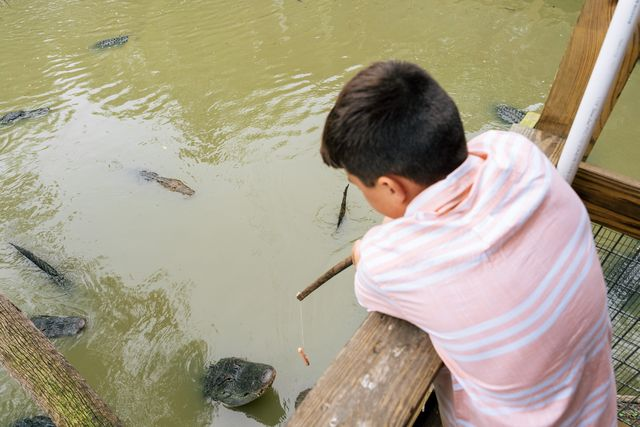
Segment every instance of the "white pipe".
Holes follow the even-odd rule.
[[[581,101],[557,166],[558,170],[567,182],[572,182],[592,135],[596,123],[601,114],[605,102],[616,77],[630,40],[635,30],[640,14],[640,0],[620,0],[617,5],[590,78]]]

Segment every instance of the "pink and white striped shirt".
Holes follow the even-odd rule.
[[[468,141],[469,155],[466,161],[446,178],[423,191],[410,204],[403,217],[372,228],[362,239],[354,289],[359,303],[370,311],[377,311],[407,320],[429,333],[435,348],[446,366],[435,381],[443,422],[448,426],[616,426],[616,397],[610,345],[611,328],[607,310],[604,280],[594,244],[588,215],[581,201],[540,150],[525,137],[511,132],[490,131]]]

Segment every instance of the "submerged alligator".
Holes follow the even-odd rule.
[[[155,181],[159,183],[166,188],[172,191],[180,193],[187,196],[191,196],[196,192],[181,181],[181,180],[159,176],[157,173],[143,170],[144,171],[140,171],[140,176],[149,181]]]
[[[336,230],[339,228],[342,222],[346,212],[346,202],[348,187],[349,189],[349,184],[347,184],[343,192],[343,196],[339,213],[338,220],[336,228]]]
[[[83,317],[69,316],[59,316],[39,315],[30,318],[36,327],[48,338],[56,338],[66,336],[73,336],[81,332],[86,327],[86,321]]]
[[[39,257],[32,253],[32,252],[13,243],[10,243],[13,247],[21,253],[24,257],[28,259],[44,272],[48,274],[51,279],[58,285],[64,288],[71,286],[71,282],[67,279],[53,267]]]
[[[10,124],[23,119],[43,117],[41,116],[47,115],[50,110],[47,106],[46,107],[33,110],[22,110],[10,112],[0,117],[0,124],[5,125]]]
[[[107,39],[96,42],[92,47],[94,49],[103,49],[118,46],[125,44],[128,40],[129,36],[127,35],[123,35],[116,37]]]
[[[294,409],[297,409],[306,397],[311,390],[311,388],[308,388],[301,391],[296,398],[294,405]]]
[[[56,427],[52,419],[46,416],[33,416],[35,417],[21,419],[13,423],[10,427]]]
[[[276,370],[271,366],[266,364],[250,362],[239,358],[232,357],[222,359],[208,367],[204,380],[204,395],[231,408],[247,404],[261,396],[272,384],[276,376]]]
[[[520,122],[525,116],[527,112],[505,104],[498,104],[495,108],[496,115],[502,120],[510,124],[516,124]]]

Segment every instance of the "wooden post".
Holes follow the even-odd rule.
[[[41,408],[50,416],[58,427],[71,426],[86,427],[90,426],[105,427],[122,426],[120,421],[77,372],[23,313],[4,296],[0,294],[0,361],[13,377],[20,382],[24,389],[28,391]]]
[[[617,2],[613,0],[586,0],[573,32],[541,115],[536,125],[536,129],[561,137],[566,138],[572,124],[602,44]],[[591,142],[585,154],[586,158],[603,128],[640,55],[640,24],[635,32],[622,64],[615,84],[608,97],[598,122],[594,130]]]

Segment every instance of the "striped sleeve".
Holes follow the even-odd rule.
[[[373,279],[374,276],[371,271],[370,258],[363,256],[357,267],[354,281],[355,289],[355,294],[359,304],[365,308],[370,312],[374,311],[397,317],[403,317],[403,313],[397,301],[390,295],[382,289],[379,281]],[[361,249],[362,253],[370,251],[373,246],[376,239],[381,239],[384,241],[385,230],[389,227],[382,226],[378,226],[371,229],[362,240]]]

